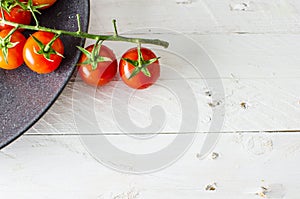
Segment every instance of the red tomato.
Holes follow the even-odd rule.
[[[31,20],[31,13],[28,11],[24,11],[21,7],[17,6],[14,6],[8,14],[3,8],[3,10],[5,19],[8,21],[9,21],[21,24],[26,24],[26,25],[30,24]],[[0,23],[0,30],[7,29],[12,29],[12,27],[4,24]],[[0,19],[2,19],[2,15],[0,13]]]
[[[33,0],[33,5],[37,6],[40,5],[48,5],[40,9],[45,9],[50,7],[57,1],[55,0]]]
[[[17,31],[11,35],[10,43],[14,45],[13,46],[12,48],[8,48],[7,61],[6,63],[5,56],[3,53],[3,47],[0,47],[0,67],[4,69],[8,69],[9,70],[17,68],[22,65],[24,61],[23,60],[22,53],[24,45],[25,45],[26,39],[23,35],[23,34]],[[3,38],[4,38],[9,34],[10,30],[6,29],[7,30],[2,30],[0,33],[0,37]]]
[[[160,65],[158,60],[151,64],[146,67],[150,73],[151,77],[146,75],[141,71],[137,74],[134,77],[130,78],[132,74],[135,70],[136,66],[133,65],[122,59],[129,59],[135,61],[139,60],[138,59],[138,52],[137,48],[133,48],[129,50],[122,56],[122,58],[119,64],[119,72],[122,79],[127,85],[135,89],[143,89],[147,88],[155,83],[158,79],[160,75]],[[156,55],[149,49],[145,48],[141,48],[141,52],[144,60],[147,61],[156,58]]]
[[[64,46],[61,40],[58,38],[55,40],[51,47],[59,54],[51,54],[50,56],[50,60],[46,59],[44,55],[42,54],[38,54],[37,52],[41,50],[42,50],[39,46],[37,42],[33,39],[33,36],[43,43],[45,45],[46,45],[53,39],[55,35],[52,33],[44,32],[38,31],[40,32],[35,32],[33,35],[28,38],[24,47],[23,52],[23,57],[26,64],[30,69],[40,74],[45,74],[50,73],[57,69],[59,66],[62,60],[62,56],[64,52]]]
[[[103,45],[102,44],[99,54],[99,56],[108,58],[112,61],[97,62],[97,67],[94,71],[91,64],[84,64],[79,66],[79,73],[84,82],[92,86],[102,86],[110,82],[115,76],[117,72],[118,64],[117,59],[115,55],[112,50],[107,47]],[[79,61],[79,64],[87,61],[88,57],[83,53]],[[86,48],[87,51],[92,52],[95,45],[91,45]]]

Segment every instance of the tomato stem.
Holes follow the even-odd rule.
[[[27,3],[23,3],[18,0],[15,0],[16,4],[18,5],[24,10],[31,12],[32,15],[35,21],[37,27],[39,26],[39,22],[37,18],[35,13],[41,14],[38,10],[38,8],[40,8],[44,6],[45,5],[35,6],[34,7],[32,0],[28,0],[28,2]]]
[[[11,37],[14,32],[18,29],[18,26],[14,28],[3,38],[0,37],[0,51],[1,49],[3,56],[4,54],[4,58],[7,65],[8,63],[8,49],[11,48],[15,47],[19,42],[11,42]]]
[[[37,25],[36,26],[20,24],[8,21],[2,19],[1,18],[0,23],[11,26],[29,30],[38,31],[50,32],[55,34],[71,36],[75,37],[82,38],[97,40],[116,41],[133,43],[140,44],[138,43],[145,44],[151,44],[164,47],[166,48],[170,45],[169,44],[168,42],[157,39],[152,39],[134,38],[124,37],[117,34],[117,30],[114,35],[103,35],[91,34],[77,31],[75,32],[70,31],[53,29]]]
[[[31,6],[28,7],[28,8],[30,12],[31,12],[33,17],[35,21],[36,27],[39,27],[39,22]],[[32,2],[32,0],[28,0],[30,1],[27,3]]]
[[[56,39],[59,38],[60,34],[56,34],[49,43],[45,46],[44,51],[45,52],[47,53],[51,48]]]
[[[138,67],[141,68],[142,68],[142,63],[143,57],[141,51],[141,43],[138,43],[137,47],[138,53]]]
[[[78,14],[76,15],[77,19],[78,29],[77,33],[81,34],[80,33],[82,32],[81,27],[80,15]]]
[[[1,14],[2,20],[1,21],[5,21],[5,17],[3,9],[4,9],[2,6],[2,0],[1,1]],[[3,22],[1,22],[1,23],[2,23]]]
[[[116,21],[116,19],[113,19],[114,30],[115,34],[114,36],[117,37],[118,35],[118,31]]]
[[[6,36],[3,40],[5,40],[5,41],[9,39],[7,38],[10,38],[12,34],[16,31],[17,31],[18,27],[18,26],[12,29],[11,30]]]
[[[18,0],[15,0],[16,4],[20,6],[23,10],[27,10],[27,7],[22,3]]]

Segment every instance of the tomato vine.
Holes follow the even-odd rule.
[[[10,36],[19,30],[28,30],[37,31],[27,40],[23,50],[23,57],[27,66],[37,73],[48,73],[54,71],[59,65],[63,56],[63,46],[59,47],[61,42],[59,38],[62,35],[80,38],[95,40],[96,44],[85,49],[78,47],[83,53],[82,58],[83,62],[78,64],[86,74],[92,74],[89,78],[96,77],[102,79],[96,84],[101,85],[106,83],[112,79],[116,72],[117,63],[115,57],[110,49],[102,45],[103,41],[113,41],[135,43],[138,48],[129,50],[120,60],[120,74],[126,84],[134,88],[145,88],[153,84],[159,76],[160,72],[158,58],[152,51],[141,47],[142,44],[151,44],[168,48],[169,42],[157,39],[134,38],[122,36],[118,33],[117,23],[115,19],[112,21],[114,30],[114,34],[109,35],[93,34],[82,31],[80,15],[76,14],[78,30],[72,31],[62,30],[41,26],[36,16],[36,13],[41,14],[40,9],[46,8],[52,5],[57,0],[51,0],[51,5],[42,5],[38,4],[39,0],[0,0],[1,13],[0,18],[0,26],[11,29],[11,32],[5,32],[5,37],[0,42],[1,51],[7,64],[8,50],[19,44],[10,42]],[[8,19],[12,11],[20,8],[22,12],[27,15],[26,22],[22,23],[14,18],[13,20]],[[104,71],[105,67],[111,68],[111,77],[106,76]],[[31,18],[27,18],[30,13],[35,21],[35,25],[30,25]],[[147,83],[144,85],[137,85],[133,82],[142,82]],[[39,60],[38,64],[29,62],[34,59]],[[103,68],[96,73],[97,67]],[[60,50],[54,50],[54,42],[56,48]],[[103,79],[102,74],[107,77]],[[22,16],[17,19],[24,19]],[[108,55],[108,57],[101,55],[102,54]],[[125,74],[121,70],[126,70]],[[37,38],[34,36],[38,36],[42,39]],[[20,14],[20,11],[14,11]],[[112,66],[104,66],[108,64]]]
[[[113,22],[115,29],[115,33],[112,35],[102,35],[92,34],[84,32],[81,31],[80,16],[81,15],[77,14],[78,30],[79,31],[74,32],[70,31],[53,29],[46,27],[40,26],[39,24],[33,25],[29,25],[21,24],[9,21],[6,20],[2,18],[0,21],[0,23],[14,27],[18,27],[19,28],[28,30],[41,31],[48,32],[60,35],[65,35],[82,38],[88,39],[92,39],[98,41],[100,40],[105,41],[113,41],[126,42],[140,44],[150,44],[165,47],[163,48],[168,48],[169,44],[168,42],[157,39],[132,38],[128,37],[120,36],[117,31],[116,21],[114,18]]]

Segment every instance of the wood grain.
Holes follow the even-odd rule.
[[[185,156],[170,167],[157,173],[145,175],[131,175],[115,172],[103,166],[92,158],[84,148],[77,136],[25,136],[4,150],[0,154],[0,161],[6,164],[0,164],[1,175],[0,182],[1,195],[11,198],[55,198],[59,197],[68,198],[131,198],[187,198],[230,198],[260,198],[254,194],[261,191],[260,186],[266,186],[282,185],[283,190],[276,190],[286,198],[297,198],[299,187],[298,181],[299,177],[298,167],[300,148],[300,139],[299,134],[223,134],[215,150],[221,156],[214,160],[209,157],[201,161],[197,157],[205,135],[199,135],[190,149]],[[130,151],[130,146],[123,141],[128,139],[122,135],[117,138],[112,138],[113,142]],[[172,138],[171,136],[160,136],[155,146],[143,148],[140,150],[155,150],[157,146]],[[208,191],[204,188],[213,182],[217,183],[217,191]]]
[[[168,0],[163,2],[160,0],[146,1],[148,0],[140,0],[137,4],[135,0],[122,1],[124,0],[105,1],[101,1],[94,3],[96,0],[92,1],[94,8],[92,12],[92,21],[97,22],[97,26],[91,26],[91,30],[99,32],[112,32],[111,21],[115,17],[119,22],[121,32],[138,28],[153,27],[166,28],[186,33],[205,34],[253,34],[284,33],[299,33],[299,11],[300,5],[298,1],[294,0],[281,0],[267,1],[255,0],[251,1],[231,0],[217,1],[219,0],[190,0],[185,3],[178,3],[178,0]],[[243,6],[244,2],[248,6]]]
[[[170,49],[186,49],[187,54],[171,53],[158,47],[152,47],[162,58],[163,71],[159,83],[148,91],[136,93],[134,99],[128,103],[130,118],[137,124],[147,126],[151,121],[150,109],[154,104],[164,108],[167,118],[164,127],[154,139],[145,141],[137,141],[125,135],[118,127],[112,112],[112,92],[130,92],[118,78],[106,87],[94,91],[90,96],[77,95],[87,88],[80,80],[71,82],[51,109],[35,126],[16,142],[0,151],[0,190],[2,198],[46,198],[111,199],[196,198],[229,199],[279,198],[298,199],[299,182],[300,124],[300,90],[299,86],[300,74],[298,50],[300,48],[299,1],[293,0],[254,0],[250,1],[232,0],[151,0],[91,0],[91,33],[112,33],[111,19],[117,18],[120,33],[130,36],[154,37],[172,41]],[[158,85],[178,85],[181,80],[166,72],[168,68],[172,68],[185,79],[195,95],[200,116],[199,125],[196,130],[197,138],[183,157],[171,166],[158,172],[145,175],[132,175],[115,172],[95,160],[82,143],[79,136],[89,136],[93,138],[105,136],[118,147],[131,153],[140,152],[146,153],[162,148],[179,134],[186,133],[179,130],[181,119],[180,103],[174,93]],[[226,108],[224,124],[221,130],[221,137],[214,150],[219,156],[216,160],[211,155],[201,161],[198,156],[211,123],[212,110],[223,104]],[[73,102],[84,104],[89,99],[93,100],[93,110],[104,134],[78,135],[74,112],[80,110]],[[209,76],[202,76],[195,72],[195,68],[202,70],[208,62],[208,57],[214,63],[213,67],[219,73]],[[109,43],[107,45],[114,49],[118,57],[131,45],[124,43]],[[224,98],[212,87],[208,87],[207,82],[221,81],[224,87]],[[194,57],[201,56],[196,65],[187,62],[189,56]],[[215,191],[205,190],[208,185],[217,186]],[[200,49],[203,54],[197,54]],[[147,132],[147,136],[154,132]]]

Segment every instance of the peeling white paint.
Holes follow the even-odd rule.
[[[270,153],[273,149],[273,142],[270,138],[256,135],[252,135],[244,144],[244,147],[251,153],[255,155],[263,155],[267,153]]]

